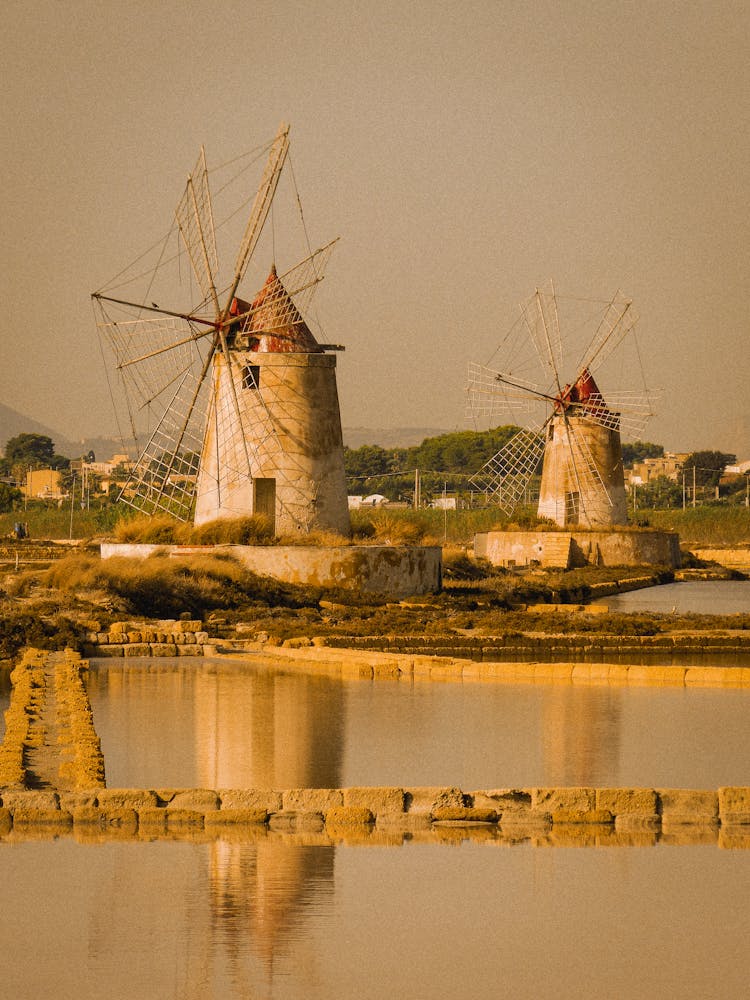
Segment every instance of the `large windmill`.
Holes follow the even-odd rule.
[[[217,250],[214,208],[204,153],[200,155],[175,212],[179,251],[170,258],[163,243],[155,267],[135,274],[133,280],[147,279],[137,302],[100,291],[92,296],[104,342],[111,348],[118,379],[125,391],[128,417],[137,436],[146,414],[151,421],[144,444],[120,499],[145,514],[164,512],[198,524],[214,519],[263,514],[271,521],[277,534],[307,532],[315,528],[346,534],[350,533],[341,427],[335,376],[335,356],[326,352],[343,348],[318,342],[302,315],[321,279],[333,242],[308,255],[299,263],[280,274],[276,271],[274,235],[270,273],[258,291],[247,300],[238,296],[270,211],[289,149],[288,126],[283,123],[273,141],[260,153],[268,156],[232,268],[223,282]],[[177,266],[186,253],[196,285],[197,304],[187,309],[165,309],[152,298],[186,293],[171,286],[157,293],[158,279],[167,265]],[[246,165],[220,191],[244,175]]]
[[[634,340],[636,318],[630,301],[619,290],[609,301],[571,300],[575,308],[569,310],[569,327],[561,321],[561,300],[551,283],[547,289],[539,290],[521,305],[521,318],[503,345],[506,356],[502,371],[472,363],[469,367],[469,408],[473,418],[525,415],[530,424],[510,439],[471,479],[472,485],[509,514],[528,496],[530,482],[541,466],[538,514],[562,526],[604,527],[627,523],[620,430],[639,435],[652,411],[652,394],[644,386],[601,392],[597,380],[614,374],[631,383],[642,375],[639,359],[623,361],[626,345]]]

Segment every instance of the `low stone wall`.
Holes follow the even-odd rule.
[[[750,573],[750,545],[749,547],[727,548],[695,548],[691,551],[698,560],[717,564],[731,570],[735,570],[745,573]]]
[[[679,536],[673,532],[646,529],[606,530],[533,531],[493,531],[476,534],[474,542],[474,554],[500,566],[527,566],[535,563],[547,567],[568,568],[587,565],[622,566],[662,566],[677,569],[681,564]],[[569,544],[562,544],[567,539]]]
[[[150,657],[203,656],[210,639],[201,621],[195,620],[164,620],[151,622],[118,622],[113,624],[107,632],[90,632],[82,654],[89,657]]]
[[[369,593],[384,593],[400,598],[439,591],[442,584],[442,549],[438,546],[345,545],[339,546],[246,546],[240,545],[192,546],[101,543],[101,555],[103,559],[115,557],[145,558],[158,552],[165,552],[174,557],[202,554],[215,551],[232,556],[254,573],[291,583],[328,588],[356,589]]]
[[[531,840],[538,843],[654,843],[661,838],[674,843],[716,842],[721,846],[750,848],[750,787],[725,787],[713,790],[635,788],[543,787],[465,791],[455,787],[354,787],[330,789],[94,789],[68,792],[0,790],[0,837],[9,839],[70,834],[82,839],[231,838],[245,841],[266,834],[319,834],[330,842],[353,837],[379,843],[384,836],[392,842],[434,832],[463,837],[474,834],[504,841]]]
[[[55,788],[104,787],[104,761],[83,679],[88,664],[74,651],[52,652],[28,649],[11,674],[12,688],[10,704],[5,714],[6,726],[4,738],[0,747],[0,785],[21,789],[46,785]]]
[[[491,641],[485,637],[472,644],[441,647],[445,639],[436,638],[433,645],[426,636],[419,639],[410,651],[403,638],[329,637],[287,640],[281,648],[266,646],[251,653],[230,648],[220,655],[225,658],[261,655],[264,662],[293,664],[294,668],[318,672],[325,670],[337,675],[365,677],[399,677],[464,681],[533,682],[556,680],[577,683],[743,687],[750,686],[750,637],[712,637],[711,643],[697,647],[682,644],[679,637],[643,637],[641,642],[630,637],[626,646],[616,637],[602,637],[585,647],[577,646],[563,637],[553,639],[498,638],[495,645],[482,645]],[[679,663],[692,651],[697,665]],[[659,663],[637,662],[650,658],[663,661]],[[727,666],[717,665],[722,659],[731,661]]]

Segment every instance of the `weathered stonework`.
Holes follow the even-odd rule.
[[[480,837],[501,842],[526,840],[539,845],[647,845],[663,840],[672,844],[712,843],[722,847],[750,849],[750,788],[738,787],[707,790],[628,788],[543,788],[466,791],[454,787],[375,788],[212,791],[208,789],[93,789],[80,791],[80,805],[65,799],[66,809],[56,793],[0,789],[0,837],[55,836],[70,834],[81,840],[157,838],[206,838],[230,836],[237,840],[255,839],[260,835],[294,835],[322,843],[342,838],[364,843],[399,843],[406,837]],[[272,809],[260,805],[236,806],[238,802],[270,802]]]
[[[439,591],[442,583],[442,550],[440,546],[345,545],[333,546],[277,545],[255,546],[225,545],[220,547],[221,554],[232,556],[254,573],[291,583],[328,588],[354,589],[369,593],[383,593],[400,598]],[[211,552],[212,546],[190,546],[104,543],[100,546],[102,559],[118,556],[135,559],[147,557],[157,551],[167,551],[173,556]]]
[[[615,529],[598,530],[530,531],[496,531],[477,533],[474,542],[474,555],[501,566],[524,566],[536,563],[546,567],[570,568],[589,564],[611,566],[646,566],[650,565],[678,568],[681,564],[678,534],[672,532],[643,529]]]

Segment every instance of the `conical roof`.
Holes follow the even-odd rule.
[[[321,353],[321,349],[276,272],[274,265],[263,286],[250,304],[235,298],[230,311],[235,315],[250,313],[243,325],[242,332],[249,336],[250,349],[263,352]]]

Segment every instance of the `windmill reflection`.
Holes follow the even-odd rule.
[[[620,753],[622,701],[619,691],[608,686],[596,687],[581,686],[571,690],[570,685],[551,685],[544,702],[542,735],[545,781],[549,786],[593,786],[612,783],[612,774],[617,770]]]
[[[260,671],[237,686],[233,670],[196,676],[195,721],[198,784],[213,789],[335,787],[341,784],[344,719],[344,689],[336,680]],[[237,964],[249,951],[261,961],[268,976],[273,976],[273,960],[303,916],[313,894],[319,896],[321,886],[333,880],[334,848],[301,842],[298,834],[292,845],[285,836],[259,828],[253,841],[233,842],[230,837],[211,843],[208,849],[211,933],[215,961],[224,950],[230,967],[240,974]]]

